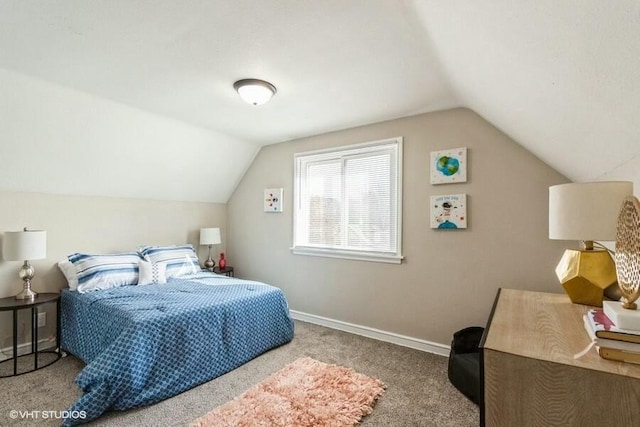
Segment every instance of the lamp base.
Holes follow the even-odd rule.
[[[24,288],[19,294],[18,293],[15,297],[16,300],[33,300],[38,297],[37,296],[38,294],[32,290],[31,291],[30,284],[27,286],[26,282]]]
[[[215,262],[212,258],[211,253],[211,249],[212,245],[210,243],[208,246],[208,259],[206,260],[204,264],[204,268],[212,272],[214,271],[215,263]]]
[[[204,268],[210,271],[213,271],[215,266],[215,261],[210,257],[205,261],[204,266]]]
[[[30,265],[29,261],[25,260],[19,272],[19,276],[23,281],[23,291],[22,291],[14,297],[17,300],[32,300],[37,297],[37,293],[31,290],[31,281],[35,275],[35,271],[34,267]]]
[[[568,249],[564,253],[555,271],[558,278],[572,302],[582,304],[601,307],[603,302],[605,290],[617,282],[615,263],[608,252],[603,250],[574,250]]]

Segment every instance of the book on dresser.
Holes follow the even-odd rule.
[[[617,361],[640,364],[640,344],[613,339],[601,338],[596,335],[594,328],[595,323],[592,319],[591,321],[588,313],[583,316],[585,330],[592,342],[593,342],[600,357],[610,360]]]
[[[584,327],[589,337],[594,343],[597,347],[601,347],[640,353],[640,344],[617,340],[598,337],[595,333],[594,329],[588,318],[587,313],[583,317],[584,323]]]
[[[640,352],[631,352],[613,348],[598,347],[598,353],[602,358],[614,361],[626,362],[629,363],[640,364]]]
[[[611,341],[619,341],[627,343],[634,343],[639,346],[638,350],[640,353],[640,330],[621,329],[616,326],[605,314],[602,309],[590,309],[585,316],[590,326],[590,328],[598,339],[605,339]]]

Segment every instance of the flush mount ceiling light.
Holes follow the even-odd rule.
[[[241,79],[243,80],[236,81],[233,86],[243,100],[248,103],[254,105],[260,105],[268,102],[277,91],[275,87],[271,83],[257,79]]]

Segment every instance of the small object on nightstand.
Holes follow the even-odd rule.
[[[229,277],[235,277],[234,274],[234,268],[230,266],[226,266],[225,268],[221,268],[218,266],[213,269],[213,272],[217,274],[225,275]]]
[[[220,268],[220,269],[224,270],[226,267],[226,262],[225,255],[224,253],[220,253],[220,258],[218,264]]]

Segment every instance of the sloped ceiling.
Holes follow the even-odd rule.
[[[219,160],[194,159],[192,167],[203,171],[231,157],[235,163],[227,184],[190,198],[205,201],[224,201],[260,146],[345,128],[426,112],[461,106],[471,108],[556,169],[576,181],[595,179],[640,155],[640,3],[633,0],[573,0],[412,1],[368,0],[116,0],[87,2],[67,0],[1,0],[0,5],[0,68],[111,100],[210,131],[211,149]],[[240,100],[231,85],[240,78],[260,78],[272,82],[279,91],[270,103],[254,108]],[[191,174],[185,187],[202,185],[202,175]],[[244,146],[243,155],[228,156],[235,150],[225,137]],[[132,155],[122,167],[139,165],[141,159]],[[165,197],[182,201],[185,197],[177,190]],[[99,182],[93,188],[101,194]]]
[[[547,163],[574,181],[594,180],[640,156],[640,3],[636,0],[526,0],[454,1],[416,1],[414,5],[426,35],[433,41],[434,56],[439,58],[444,73],[463,104],[477,112]]]

